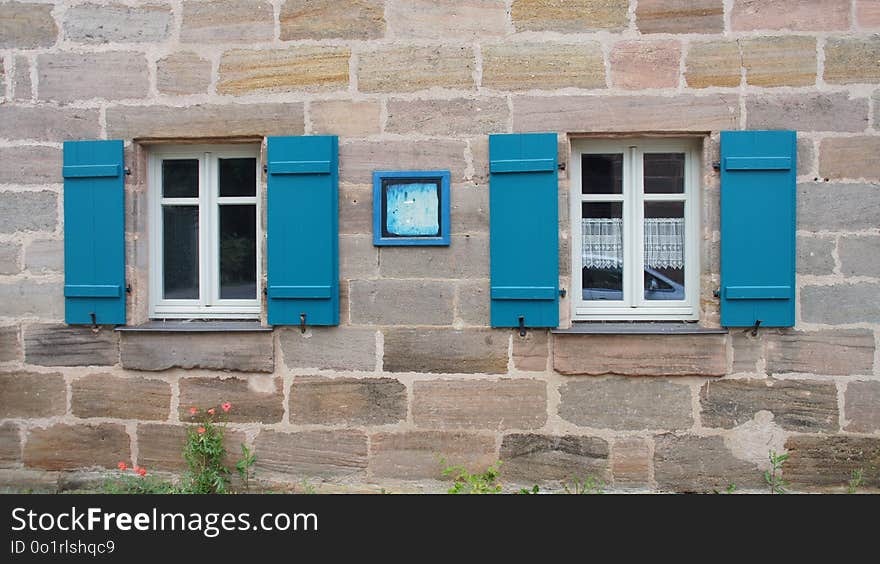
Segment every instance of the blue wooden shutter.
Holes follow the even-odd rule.
[[[300,136],[296,137],[269,137],[267,148],[268,197],[267,206],[268,323],[272,325],[299,325],[304,320],[305,325],[339,325],[338,256],[338,138],[334,136]]]
[[[557,327],[559,322],[558,292],[558,218],[557,137],[551,133],[489,135],[490,166],[491,326],[496,327],[516,327],[521,324],[526,327]]]
[[[123,142],[119,140],[99,140],[95,141],[68,141],[64,143],[63,157],[64,203],[65,321],[69,324],[124,324],[126,320],[124,206],[124,169]]]
[[[721,133],[721,325],[726,326],[754,326],[759,320],[761,326],[786,327],[795,325],[796,157],[796,131],[726,131]]]

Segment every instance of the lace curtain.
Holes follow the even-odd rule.
[[[619,267],[623,259],[622,219],[618,218],[586,218],[582,220],[583,264],[586,268],[606,269]],[[669,268],[680,269],[684,268],[684,218],[645,218],[644,230],[645,265],[655,268]]]

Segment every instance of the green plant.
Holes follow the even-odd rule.
[[[563,483],[563,489],[566,494],[603,494],[604,492],[605,484],[601,481],[597,480],[592,476],[587,476],[584,480],[572,479],[571,484],[567,483]]]
[[[862,468],[851,471],[851,478],[848,483],[847,490],[847,494],[852,494],[856,493],[857,489],[863,485],[864,481],[864,472]]]
[[[228,493],[230,470],[224,465],[227,454],[224,443],[226,421],[223,416],[233,408],[230,402],[223,402],[218,409],[214,407],[202,410],[191,406],[189,411],[195,423],[188,427],[183,456],[188,466],[183,483],[183,492],[197,494]],[[242,478],[246,490],[249,486],[250,470],[256,459],[254,454],[242,443],[242,458],[234,465]]]
[[[782,471],[784,463],[788,460],[789,456],[787,453],[779,454],[771,450],[769,453],[769,458],[771,465],[771,469],[764,472],[764,478],[769,488],[770,494],[783,494],[788,493],[786,489],[789,485],[782,477]]]
[[[442,472],[443,476],[452,476],[454,481],[452,486],[448,491],[449,494],[497,494],[501,493],[502,487],[498,480],[501,461],[498,461],[490,466],[482,473],[470,473],[464,466],[445,466]],[[446,465],[445,459],[441,459],[441,465]]]
[[[105,481],[101,487],[101,493],[112,494],[171,494],[179,492],[179,488],[169,481],[152,476],[147,476],[147,470],[137,465],[130,467],[123,461],[117,464],[120,474]]]
[[[540,489],[538,485],[533,485],[532,489],[526,488],[522,488],[517,492],[518,494],[529,495],[539,494]]]
[[[255,464],[256,458],[255,454],[243,443],[241,444],[242,458],[238,460],[235,466],[244,486],[244,491],[249,491],[249,480],[252,466]]]
[[[724,490],[723,492],[716,489],[712,491],[715,494],[732,494],[736,492],[737,487],[735,483],[730,483]]]
[[[302,494],[306,494],[311,495],[317,493],[316,488],[311,484],[304,478],[303,478],[299,484],[302,489]],[[294,490],[295,493],[295,487]]]

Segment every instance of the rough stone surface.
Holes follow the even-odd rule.
[[[731,26],[733,31],[770,30],[823,31],[846,30],[849,26],[851,4],[850,0],[780,0],[769,2],[762,0],[737,0],[733,5],[731,16]]]
[[[848,382],[844,397],[845,401],[844,410],[847,423],[845,427],[845,431],[860,433],[872,433],[880,431],[880,409],[876,406],[880,405],[880,382],[866,382]]]
[[[857,136],[853,137],[847,137],[823,139],[820,145],[820,153],[819,172],[822,177],[837,179],[842,178],[862,178],[875,180],[880,179],[880,161],[874,158],[880,151],[880,136]],[[877,189],[876,185],[872,188]]]
[[[31,324],[24,327],[25,363],[44,366],[108,366],[117,364],[119,359],[118,334],[110,327],[103,327],[98,333],[94,333],[90,327],[59,324]]]
[[[0,232],[11,233],[18,231],[50,231],[55,229],[58,214],[57,205],[57,195],[53,192],[42,191],[38,192],[10,192],[2,194],[3,205],[0,209]],[[5,151],[0,151],[1,157]]]
[[[474,373],[498,374],[506,372],[508,343],[506,332],[483,329],[401,329],[385,329],[384,334],[384,348],[383,369],[390,372]]]
[[[827,275],[832,273],[835,263],[832,253],[835,246],[834,240],[804,236],[798,236],[796,245],[797,251],[797,270],[799,274]]]
[[[450,201],[451,228],[453,233],[462,233],[485,232],[489,230],[489,191],[487,186],[467,184],[463,185],[452,185]]]
[[[616,132],[653,130],[664,131],[709,131],[738,129],[739,112],[738,103],[735,97],[714,94],[700,97],[684,95],[674,97],[648,96],[565,96],[513,97],[513,128],[515,132],[546,131]]]
[[[188,0],[183,3],[182,21],[180,35],[182,42],[199,44],[221,42],[255,42],[272,40],[274,33],[274,12],[270,2],[261,0],[219,0],[211,2],[196,0]]]
[[[856,19],[857,25],[861,28],[880,28],[880,4],[875,0],[856,0]]]
[[[798,185],[797,202],[797,230],[813,231],[874,229],[877,225],[877,217],[880,217],[880,190],[877,185],[865,184],[819,183],[804,183]],[[860,169],[870,165],[863,163],[857,165]],[[854,164],[856,159],[852,158],[849,163]]]
[[[839,429],[839,418],[836,387],[833,382],[826,382],[803,380],[780,380],[772,379],[743,379],[721,380],[705,383],[700,391],[701,417],[704,425],[710,427],[732,428],[750,421],[758,411],[765,410],[773,413],[775,423],[786,430],[805,432],[833,432]]]
[[[64,415],[66,409],[66,386],[61,374],[57,373],[9,372],[2,372],[0,376],[0,419],[13,418],[25,418],[29,417],[38,418]]]
[[[182,425],[147,423],[137,425],[138,451],[138,458],[137,463],[149,471],[157,470],[166,471],[179,471],[187,469],[187,464],[182,455],[186,440],[187,432],[187,427]],[[223,459],[227,467],[233,468],[241,453],[241,443],[245,442],[246,437],[242,431],[227,428],[224,433],[224,445],[228,455]]]
[[[880,237],[874,236],[848,236],[840,238],[838,251],[841,262],[841,272],[847,276],[861,276],[880,277],[880,261],[876,260],[880,255]]]
[[[820,93],[807,95],[800,93],[796,95],[785,95],[769,97],[765,95],[754,95],[746,97],[747,128],[752,129],[794,129],[798,131],[838,131],[861,132],[868,126],[868,100],[863,98],[850,99],[848,95],[843,93],[829,94]]]
[[[262,430],[255,441],[256,465],[256,472],[272,472],[291,475],[298,479],[305,477],[338,477],[362,474],[367,466],[367,437],[363,432],[353,430],[311,431],[290,433]]]
[[[320,102],[312,102],[309,109],[313,134],[330,134],[337,135],[344,138],[363,137],[380,133],[380,119],[381,107],[379,103],[375,101],[328,100]]]
[[[532,484],[536,482],[571,482],[575,480],[583,480],[589,477],[605,481],[609,480],[609,444],[601,438],[584,436],[552,436],[532,434],[511,434],[504,437],[501,447],[500,458],[504,463],[501,468],[502,476],[507,480],[516,482]]]
[[[149,91],[149,75],[146,58],[140,53],[125,51],[109,51],[94,53],[77,53],[65,52],[39,55],[37,59],[39,83],[38,88],[39,99],[60,102],[67,102],[95,98],[110,100],[145,98]],[[100,76],[102,80],[94,80],[94,76]]]
[[[788,372],[830,375],[859,375],[872,373],[875,344],[873,332],[868,330],[854,329],[833,331],[784,331],[776,333],[768,333],[766,337],[766,369],[768,373],[784,373]]]
[[[124,419],[155,420],[166,420],[169,416],[171,401],[171,385],[161,380],[142,378],[121,378],[106,374],[94,374],[72,381],[71,410],[74,415],[81,418],[98,417],[110,417]]]
[[[547,397],[546,382],[522,379],[503,379],[498,381],[480,380],[450,380],[416,381],[413,385],[412,417],[416,426],[424,428],[453,429],[535,429],[543,426],[547,418]]]
[[[490,289],[488,280],[479,280],[475,281],[464,281],[457,284],[458,297],[456,318],[466,324],[485,327],[490,325],[490,302],[489,295]]]
[[[314,46],[284,49],[264,50],[235,50],[224,53],[220,63],[217,89],[218,93],[232,95],[242,95],[264,93],[280,93],[294,91],[330,91],[347,89],[349,82],[349,60],[351,53],[349,48]]]
[[[12,467],[18,465],[21,461],[21,439],[19,426],[11,422],[0,424],[0,467]]]
[[[53,6],[49,4],[26,3],[13,1],[0,5],[0,49],[6,48],[25,49],[51,46],[55,43],[57,35],[57,26],[51,14]]]
[[[453,303],[454,287],[452,282],[434,281],[392,280],[354,280],[350,282],[351,310],[351,321],[356,324],[385,325],[450,325],[453,318]]]
[[[373,244],[372,236],[366,235],[342,235],[339,240],[339,256],[340,278],[347,279],[376,278],[379,273],[379,256],[378,249]]]
[[[741,78],[742,61],[739,44],[734,41],[694,41],[688,50],[684,76],[688,86],[692,88],[708,88],[714,86],[734,87],[739,85]]]
[[[815,84],[817,69],[816,38],[801,36],[781,36],[779,37],[764,37],[742,40],[743,65],[746,69],[746,84],[753,86],[769,87],[790,86],[809,86]]]
[[[210,104],[181,107],[162,106],[136,107],[116,106],[107,109],[107,124],[108,136],[119,138],[202,137],[300,135],[305,131],[302,104],[296,103],[283,104],[265,103],[261,104],[240,104],[222,105]]]
[[[62,240],[35,240],[29,243],[25,249],[25,268],[33,273],[56,272],[61,272],[64,268],[64,252]]]
[[[436,88],[460,89],[473,90],[475,85],[472,75],[475,64],[474,54],[470,47],[437,46],[418,47],[392,47],[360,54],[358,75],[358,89],[363,92],[411,92]]]
[[[612,374],[653,376],[668,375],[722,375],[726,373],[727,363],[726,335],[717,334],[695,335],[555,335],[553,340],[554,356],[554,369],[563,374],[588,374],[593,375]]]
[[[511,19],[517,31],[550,31],[566,33],[605,30],[614,31],[626,28],[628,23],[628,0],[513,0],[511,7]]]
[[[339,190],[339,216],[340,234],[359,234],[368,236],[370,245],[372,245],[372,186],[347,186],[343,184]],[[378,252],[374,247],[373,252],[376,259],[375,269],[378,273]],[[350,249],[341,247],[340,251],[346,251]],[[344,258],[348,261],[348,257],[340,257],[340,261]],[[350,263],[344,267],[350,268]],[[341,263],[339,268],[344,269]]]
[[[531,42],[527,43],[509,43],[485,45],[482,49],[483,64],[482,87],[498,90],[530,90],[534,89],[549,90],[570,87],[590,89],[606,87],[603,57],[601,47],[598,43],[570,44],[543,42]]]
[[[564,419],[580,426],[597,429],[631,430],[650,429],[684,429],[693,426],[691,411],[691,392],[688,386],[664,380],[644,379],[613,378],[600,380],[586,379],[566,382],[559,389],[560,396],[559,415]]]
[[[678,86],[681,51],[680,43],[676,41],[621,41],[614,45],[610,53],[611,79],[614,87],[632,90],[638,90],[654,88],[673,88]]]
[[[396,423],[406,419],[407,407],[407,388],[397,380],[390,378],[330,378],[306,376],[295,378],[290,391],[290,418],[292,423],[300,424],[349,425],[380,425]]]
[[[60,142],[66,140],[96,138],[100,136],[99,110],[72,108],[59,108],[48,106],[20,106],[2,105],[0,109],[0,137],[11,139],[26,139],[42,141]]]
[[[250,376],[246,378],[216,378],[206,377],[182,378],[179,383],[180,394],[179,401],[179,416],[181,420],[190,420],[189,408],[194,407],[199,409],[218,408],[223,402],[230,402],[233,408],[224,416],[231,422],[247,422],[276,423],[281,421],[284,410],[283,402],[284,398],[282,378]]]
[[[391,100],[388,104],[388,120],[385,128],[387,132],[403,134],[412,133],[435,136],[460,136],[492,133],[506,130],[509,114],[506,98],[482,98],[477,100],[464,99],[442,100]]]
[[[485,234],[478,235],[452,236],[450,246],[425,247],[396,247],[392,246],[381,248],[379,252],[379,268],[381,276],[388,278],[445,278],[458,279],[489,278],[489,239]]]
[[[395,37],[441,40],[458,39],[481,39],[505,34],[507,25],[506,8],[504,0],[388,0],[386,9],[389,32]]]
[[[0,303],[4,303],[4,314],[9,317],[36,317],[51,320],[60,320],[64,315],[63,285],[57,282],[47,283],[38,283],[32,280],[20,279],[14,282],[6,283],[0,283]]]
[[[19,330],[18,326],[6,326],[0,328],[0,362],[5,362],[19,360],[21,353],[21,348],[19,340]]]
[[[158,91],[163,94],[174,95],[185,95],[203,93],[207,91],[212,79],[211,75],[212,69],[211,62],[192,52],[175,52],[157,61],[156,79]]]
[[[277,330],[286,366],[290,368],[314,368],[323,369],[373,371],[376,364],[376,330],[344,327],[312,327],[303,335],[298,328]]]
[[[877,62],[880,57],[880,35],[874,35],[868,38],[829,38],[825,46],[825,65],[824,78],[826,82],[836,84],[873,83],[880,83],[880,72]]]
[[[60,149],[53,147],[14,146],[0,148],[0,184],[37,184],[58,183],[62,181],[61,171],[62,155]],[[0,232],[9,232],[17,230],[10,225],[34,225],[42,230],[53,230],[55,223],[55,209],[46,200],[57,198],[53,192],[33,192],[25,194],[3,194],[4,207],[0,209]],[[33,206],[33,209],[18,209],[14,206],[29,206]],[[40,219],[35,220],[28,216],[35,216]],[[51,224],[44,218],[52,218]]]
[[[880,487],[880,438],[836,436],[827,437],[809,436],[794,436],[789,438],[785,445],[790,457],[783,468],[783,478],[795,485],[812,486],[845,486],[852,478],[852,471],[863,470],[863,486],[875,488]]]
[[[806,286],[800,290],[802,314],[804,321],[810,322],[832,324],[846,324],[862,322],[875,323],[880,322],[880,303],[876,298],[880,289],[880,284],[866,283],[840,284],[830,286]]]
[[[532,330],[527,332],[525,337],[521,337],[518,332],[514,332],[513,337],[513,349],[512,347],[514,365],[518,370],[542,372],[546,370],[549,353],[548,340],[549,342],[549,335],[548,331]]]
[[[115,468],[118,462],[131,459],[130,438],[123,425],[104,423],[99,424],[58,424],[45,428],[33,428],[28,431],[22,460],[26,466],[48,470],[65,470],[88,467],[96,467]]]
[[[63,23],[65,39],[72,41],[87,43],[130,42],[160,42],[167,39],[173,18],[169,4],[161,5],[128,6],[120,4],[101,5],[93,4],[83,4],[69,7],[65,13]]]
[[[21,101],[31,101],[33,97],[33,86],[31,78],[31,64],[30,59],[24,56],[17,56],[15,59],[15,73],[10,78],[11,85],[14,89],[14,99]],[[3,75],[2,71],[0,71],[0,75]]]
[[[369,470],[374,477],[400,479],[442,479],[442,469],[449,466],[464,466],[469,472],[481,472],[497,461],[495,442],[494,436],[459,432],[441,431],[408,431],[401,433],[378,433],[370,437],[370,451]]]
[[[383,36],[385,31],[384,4],[381,0],[286,0],[282,5],[279,16],[281,40],[322,39],[377,39]]]
[[[464,141],[450,140],[417,140],[413,141],[390,140],[386,141],[364,141],[348,142],[340,144],[340,178],[341,182],[368,184],[372,182],[372,171],[377,170],[435,170],[438,162],[444,163],[444,169],[449,170],[453,182],[463,179],[466,166],[464,155],[466,145]],[[365,232],[373,233],[370,225],[370,230]]]
[[[724,8],[722,0],[640,0],[636,9],[636,25],[641,33],[721,33],[724,29]]]
[[[762,474],[759,468],[752,463],[735,458],[720,436],[702,437],[698,436],[665,434],[655,437],[654,464],[654,477],[660,489],[682,492],[710,492],[714,490],[723,491],[732,483],[739,489],[759,488],[764,486]]]
[[[0,245],[0,274],[18,274],[21,270],[21,263],[20,259],[21,251],[21,245],[16,242],[2,242]]]
[[[641,438],[632,437],[617,439],[613,442],[611,453],[611,467],[615,486],[621,487],[634,486],[645,486],[649,484],[652,465],[649,442]]]
[[[121,364],[124,368],[140,370],[157,371],[175,367],[184,368],[198,368],[253,372],[271,372],[274,368],[274,351],[271,332],[245,333],[213,333],[124,333],[121,340],[120,349]]]

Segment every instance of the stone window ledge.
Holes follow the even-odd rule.
[[[141,325],[129,326],[119,326],[114,330],[129,333],[167,333],[171,332],[182,333],[200,333],[217,332],[221,333],[240,332],[273,332],[273,326],[264,326],[258,321],[242,321],[212,320],[206,321],[174,320],[172,321],[150,321]]]
[[[574,322],[571,328],[561,329],[552,329],[550,333],[565,335],[576,335],[580,334],[589,335],[696,335],[705,334],[709,335],[728,334],[728,328],[711,328],[703,327],[696,323],[672,322]]]

